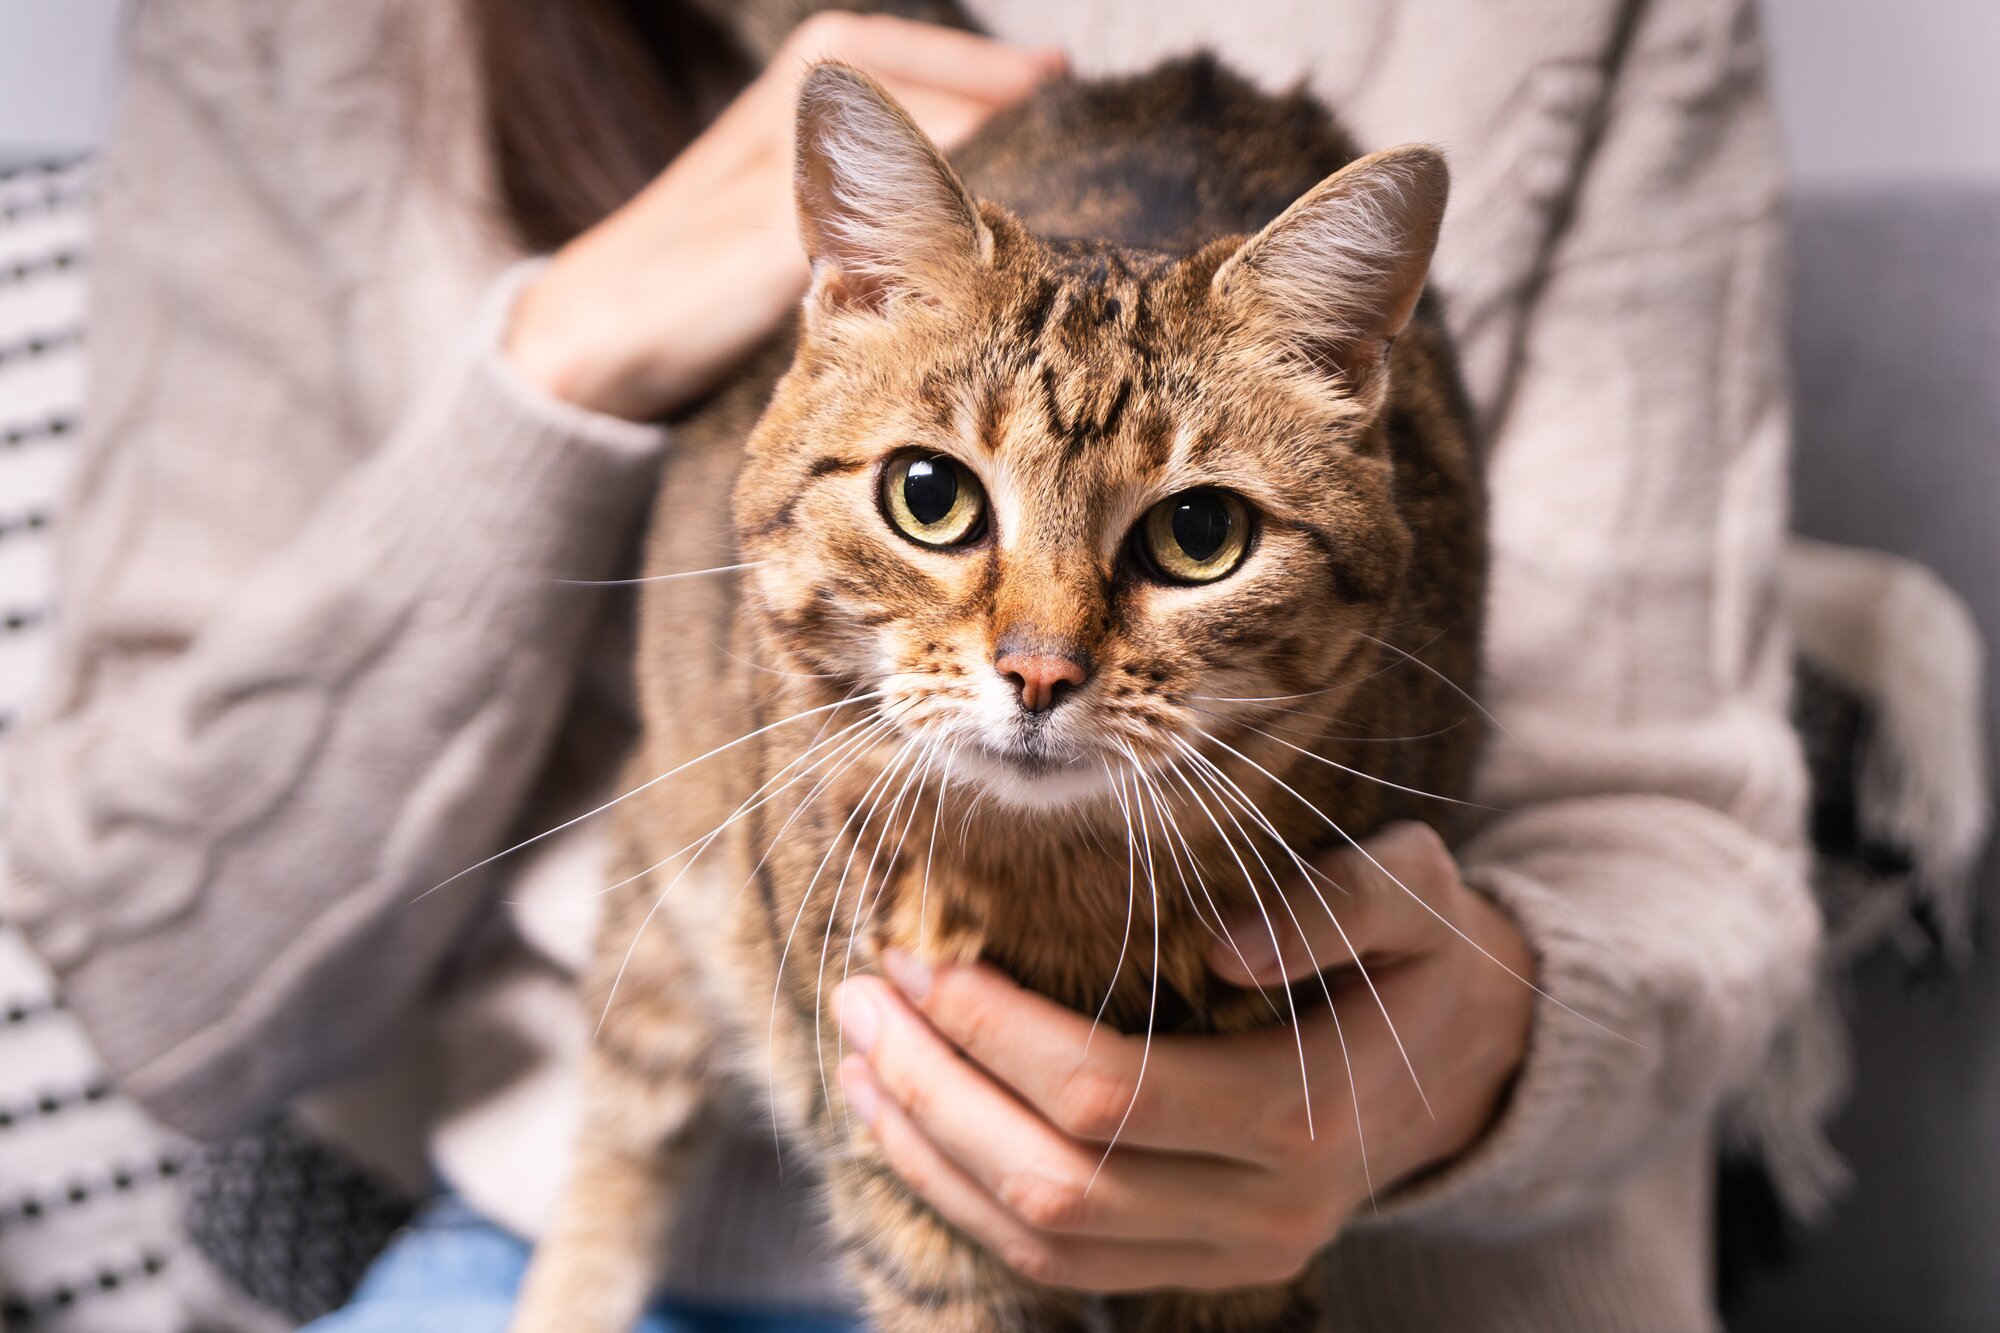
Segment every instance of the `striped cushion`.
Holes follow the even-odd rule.
[[[0,1325],[9,1333],[168,1333],[194,1324],[189,1290],[211,1286],[181,1233],[183,1147],[109,1087],[80,1028],[64,1010],[48,976],[14,930],[0,922]],[[9,734],[32,690],[49,648],[51,551],[83,388],[83,320],[89,164],[31,165],[0,174],[0,776]]]

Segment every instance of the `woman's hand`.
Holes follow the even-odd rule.
[[[775,329],[804,292],[810,275],[796,234],[791,173],[794,108],[798,88],[812,61],[842,60],[876,77],[936,141],[947,148],[965,138],[994,112],[1021,99],[1062,64],[1059,54],[1019,50],[973,34],[894,18],[827,12],[803,22],[767,68],[658,178],[622,209],[563,248],[519,300],[506,341],[506,355],[524,377],[544,391],[585,408],[637,420],[664,417],[699,396]]]
[[[1533,957],[1518,930],[1500,909],[1463,885],[1453,858],[1426,825],[1392,826],[1365,845],[1376,863],[1352,849],[1321,856],[1319,864],[1349,895],[1320,886],[1375,986],[1371,994],[1319,897],[1302,884],[1289,897],[1302,934],[1273,903],[1283,949],[1274,949],[1260,917],[1234,928],[1243,956],[1218,945],[1210,962],[1233,983],[1273,985],[1350,963],[1328,979],[1336,1001],[1302,1023],[1313,1132],[1308,1133],[1297,1040],[1289,1027],[1223,1037],[1121,1037],[983,967],[927,968],[899,954],[887,960],[895,983],[856,977],[834,997],[850,1054],[839,1071],[851,1110],[870,1126],[893,1168],[944,1216],[1033,1281],[1098,1292],[1271,1284],[1296,1275],[1370,1196],[1466,1150],[1493,1120],[1525,1052],[1533,1006]]]

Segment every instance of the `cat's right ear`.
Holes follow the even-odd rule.
[[[814,273],[808,311],[885,313],[897,299],[937,299],[955,277],[990,256],[992,239],[970,194],[938,148],[878,84],[857,69],[825,62],[809,71],[799,95],[794,173],[800,233]]]
[[[1356,392],[1375,384],[1388,347],[1412,318],[1424,287],[1449,194],[1449,174],[1441,154],[1423,145],[1409,145],[1362,157],[1314,187],[1221,265],[1211,283],[1218,294],[1253,314],[1253,325],[1274,345],[1317,372],[1333,375]]]

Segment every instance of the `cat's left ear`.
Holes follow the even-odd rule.
[[[1315,186],[1223,263],[1213,278],[1213,289],[1227,301],[1243,303],[1254,327],[1261,326],[1286,348],[1357,389],[1371,379],[1388,345],[1412,319],[1427,276],[1448,197],[1449,175],[1442,156],[1431,147],[1409,145],[1362,157]]]
[[[828,62],[809,71],[799,96],[794,174],[800,233],[814,272],[809,308],[882,314],[898,298],[936,299],[952,280],[990,255],[992,240],[968,191],[938,148],[878,84],[857,69]]]

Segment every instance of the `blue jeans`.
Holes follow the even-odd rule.
[[[456,1198],[447,1196],[430,1204],[373,1264],[348,1306],[309,1325],[302,1333],[504,1333],[530,1256],[527,1244],[483,1219]],[[719,1309],[663,1300],[650,1308],[634,1333],[859,1333],[859,1324],[822,1314],[739,1308]]]

